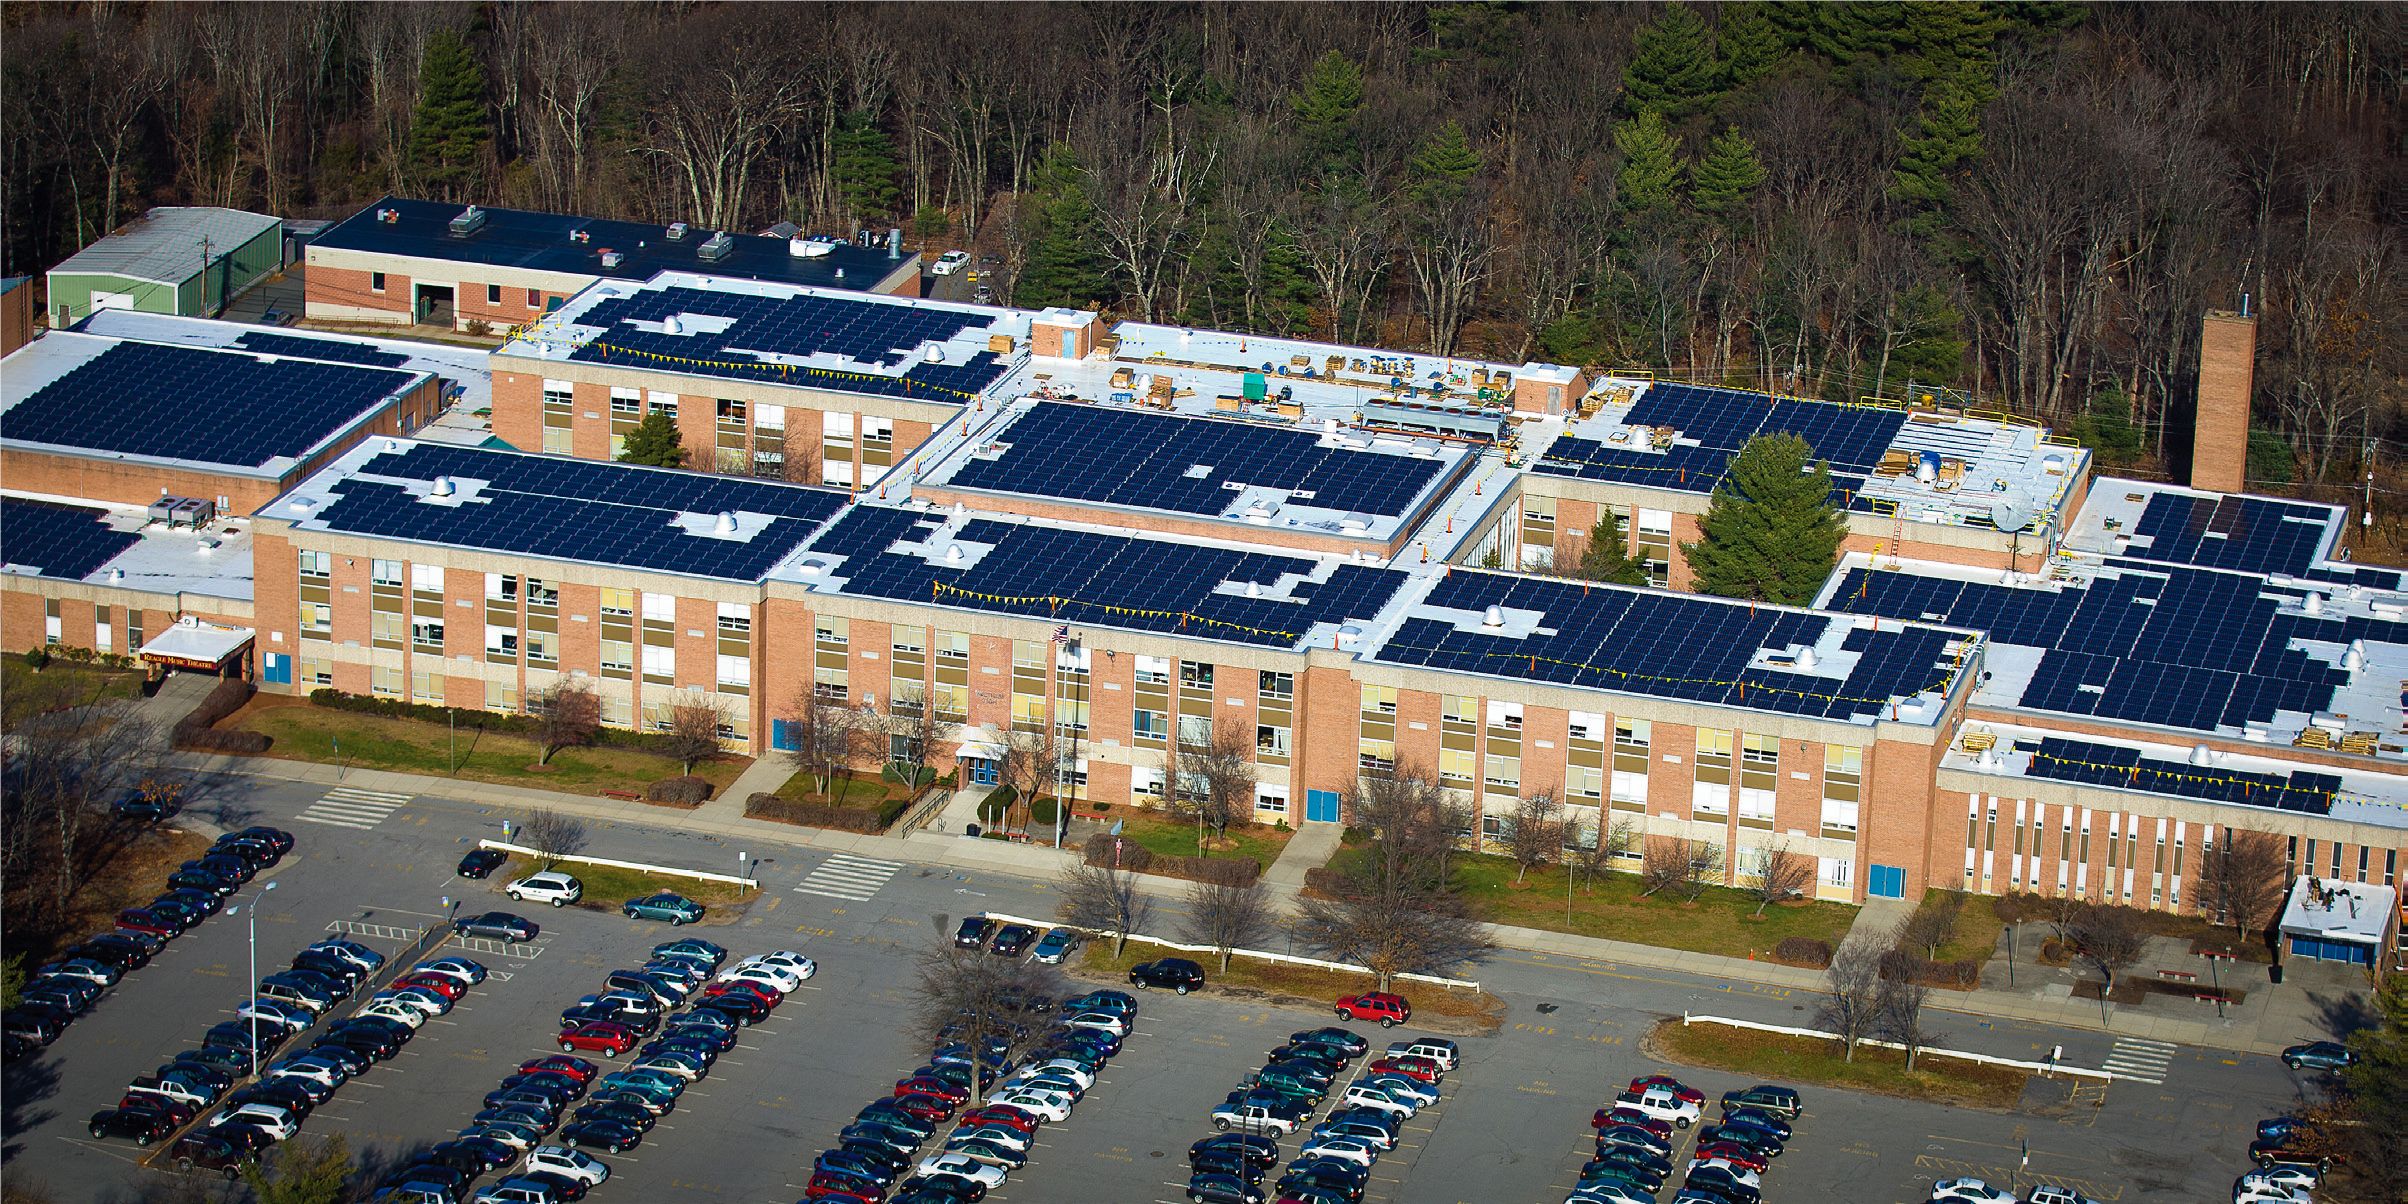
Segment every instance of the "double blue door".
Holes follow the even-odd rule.
[[[1306,798],[1306,818],[1308,822],[1337,822],[1341,819],[1338,792],[1326,790],[1308,790]]]
[[[1869,869],[1869,894],[1875,897],[1898,899],[1904,897],[1905,872],[1903,867],[1872,865]]]

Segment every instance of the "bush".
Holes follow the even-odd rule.
[[[990,791],[977,807],[977,814],[980,821],[990,827],[1001,824],[1016,800],[1016,790],[1009,786],[1002,786]]]
[[[1793,936],[1782,939],[1775,947],[1773,954],[1775,960],[1790,965],[1816,969],[1827,968],[1831,963],[1834,951],[1832,944],[1815,938]]]
[[[1311,867],[1305,872],[1305,887],[1308,892],[1315,892],[1326,897],[1338,897],[1346,886],[1347,879],[1341,871],[1328,867]]]
[[[246,731],[215,731],[214,725],[237,711],[248,702],[255,690],[249,682],[236,679],[224,679],[189,713],[174,725],[171,736],[173,746],[183,750],[235,755],[256,755],[269,749],[270,739],[263,734]]]
[[[1256,881],[1260,874],[1260,866],[1251,859],[1159,855],[1136,843],[1104,833],[1090,835],[1085,847],[1084,858],[1089,865],[1110,866],[1114,864],[1116,839],[1122,844],[1117,855],[1120,869],[1203,882],[1243,885]]]
[[[1894,949],[1883,954],[1879,965],[1882,978],[1895,980],[1902,979],[1923,985],[1954,989],[1971,989],[1979,985],[1981,962],[1976,960],[1948,962],[1934,962],[1905,951]]]
[[[770,793],[754,793],[746,800],[745,815],[749,817],[866,834],[877,834],[891,822],[884,808],[874,812],[859,808],[839,807],[807,803],[786,799]]]
[[[538,716],[423,704],[348,693],[330,688],[315,689],[307,696],[312,705],[342,711],[438,724],[455,724],[462,728],[516,735],[533,739],[539,737],[542,721]],[[662,747],[666,734],[603,727],[596,732],[592,743],[597,746],[624,748],[666,757]]]
[[[24,655],[24,662],[33,670],[38,672],[47,667],[51,659],[51,654],[45,646],[37,646],[27,649]]]
[[[710,796],[712,788],[711,782],[698,776],[686,775],[655,781],[646,791],[647,801],[689,806],[700,804]]]
[[[1058,803],[1053,797],[1038,797],[1033,801],[1030,808],[1032,825],[1050,828],[1056,824],[1059,810]]]
[[[880,806],[876,812],[880,831],[892,826],[912,805],[913,799],[907,797],[890,800]]]

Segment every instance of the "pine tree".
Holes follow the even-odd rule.
[[[1979,102],[1986,103],[1994,92],[1990,79],[1994,66],[1994,46],[2008,25],[1991,5],[1973,0],[1909,0],[1903,5],[1901,38],[1905,51],[1894,59],[1902,76],[1923,86],[1952,75],[1973,86]]]
[[[1947,293],[1929,285],[1917,285],[1905,295],[1906,335],[1891,352],[1885,375],[1885,395],[1898,396],[1897,387],[1912,382],[1945,382],[1959,379],[1964,369],[1965,345],[1962,316]]]
[[[684,467],[686,462],[681,433],[666,411],[654,408],[626,435],[618,461],[623,463],[669,467]]]
[[[1071,152],[1062,149],[1041,166],[1026,202],[1034,208],[1034,232],[1028,244],[1026,264],[1013,287],[1013,303],[1026,309],[1058,305],[1088,306],[1101,302],[1108,286],[1102,261],[1091,233],[1094,222],[1092,205],[1080,184],[1078,164]]]
[[[1679,139],[1666,128],[1662,115],[1650,109],[1631,120],[1616,124],[1612,138],[1624,159],[1618,179],[1621,205],[1635,213],[1646,213],[1669,206],[1680,180]]]
[[[896,177],[899,169],[891,140],[869,113],[854,110],[841,116],[832,141],[834,184],[848,211],[858,218],[889,216],[900,194]]]
[[[1946,76],[1927,89],[1911,132],[1902,140],[1899,161],[1893,173],[1894,193],[1915,211],[1912,226],[1918,233],[1931,234],[1940,225],[1940,216],[1953,198],[1962,165],[1978,157],[1982,148],[1978,92],[1954,76]]]
[[[410,168],[426,190],[453,199],[473,193],[490,133],[483,72],[460,35],[447,30],[432,35],[422,58],[421,96],[413,115],[409,146]]]
[[[1844,4],[1814,4],[1804,32],[1806,46],[1832,62],[1845,80],[1853,81],[1885,62],[1904,40],[1904,14],[1901,0],[1858,0]]]
[[[1482,163],[1459,121],[1449,120],[1441,125],[1410,160],[1413,181],[1410,187],[1413,198],[1425,206],[1440,207],[1462,197]]]
[[[1611,510],[1603,510],[1597,523],[1593,526],[1571,575],[1590,581],[1633,586],[1645,586],[1650,584],[1646,564],[1628,555],[1625,532],[1619,519]]]
[[[1720,93],[1721,75],[1711,33],[1694,11],[1676,0],[1638,33],[1635,53],[1624,73],[1624,107],[1633,114],[1652,109],[1676,120],[1700,110]]]
[[[1300,134],[1319,171],[1332,170],[1344,162],[1354,149],[1355,120],[1364,100],[1364,82],[1361,67],[1340,52],[1333,49],[1314,62],[1292,105],[1300,124]]]
[[[1845,533],[1845,522],[1832,497],[1832,481],[1827,464],[1812,461],[1809,444],[1795,435],[1752,437],[1734,458],[1701,523],[1701,541],[1683,546],[1699,592],[1794,605],[1810,603],[1836,562]]]
[[[1702,213],[1719,217],[1732,214],[1744,207],[1753,191],[1764,182],[1767,174],[1760,161],[1753,143],[1733,126],[1715,138],[1709,146],[1706,154],[1691,172],[1691,196],[1694,207]]]
[[[1721,53],[1724,82],[1731,88],[1744,88],[1766,75],[1791,48],[1791,43],[1767,5],[1761,0],[1745,0],[1722,7],[1716,39]]]

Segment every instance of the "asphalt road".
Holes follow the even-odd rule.
[[[1048,884],[999,874],[838,858],[810,849],[754,849],[766,889],[748,905],[695,931],[742,954],[791,947],[818,959],[821,974],[745,1037],[637,1149],[619,1157],[598,1201],[782,1201],[800,1198],[811,1159],[856,1110],[922,1059],[903,1035],[913,957],[954,920],[978,910],[1050,915]],[[2255,1120],[2294,1103],[2299,1084],[2272,1058],[2133,1046],[2104,1035],[1945,1016],[1947,1045],[2028,1058],[2062,1043],[2069,1064],[2162,1066],[2162,1083],[2036,1083],[2016,1113],[1998,1114],[1813,1090],[1795,1140],[1764,1177],[1769,1201],[1920,1201],[1939,1177],[2067,1183],[2102,1201],[2218,1199],[2227,1193]],[[1656,1020],[1688,1011],[1805,1025],[1815,998],[1783,990],[1508,951],[1476,971],[1510,1006],[1499,1033],[1464,1041],[1464,1064],[1374,1172],[1372,1204],[1559,1200],[1586,1155],[1589,1113],[1631,1076],[1665,1070],[1637,1047]],[[1129,1045],[1067,1123],[1043,1129],[1029,1165],[989,1198],[1004,1201],[1178,1201],[1187,1143],[1210,1132],[1208,1111],[1291,1030],[1328,1023],[1328,1014],[1214,997],[1149,994]],[[451,873],[462,851],[498,831],[503,813],[460,799],[365,800],[269,779],[233,779],[213,791],[226,821],[276,823],[299,835],[257,924],[261,973],[339,925],[388,950],[459,897],[464,910],[509,907],[495,883],[467,883]],[[531,949],[475,953],[497,973],[396,1057],[343,1088],[304,1125],[305,1135],[340,1131],[373,1168],[465,1125],[482,1095],[523,1059],[547,1052],[557,1013],[670,931],[605,912],[519,906],[546,929]],[[38,1059],[11,1064],[7,1076],[7,1177],[46,1184],[63,1200],[121,1200],[167,1173],[141,1168],[131,1145],[89,1141],[83,1118],[114,1101],[119,1085],[190,1044],[245,997],[249,947],[242,921],[217,917],[176,941]],[[595,824],[590,853],[731,871],[737,849],[669,828]],[[1727,1074],[1673,1070],[1710,1095],[1745,1083]],[[1158,905],[1154,928],[1172,928],[1177,907]]]

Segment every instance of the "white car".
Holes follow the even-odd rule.
[[[1362,1081],[1386,1091],[1392,1095],[1401,1095],[1417,1107],[1429,1105],[1438,1099],[1439,1091],[1435,1086],[1403,1075],[1385,1074],[1376,1075]]]
[[[215,1102],[213,1094],[175,1079],[155,1079],[148,1082],[140,1082],[129,1086],[126,1092],[128,1096],[143,1095],[160,1097],[197,1108]]]
[[[1350,1106],[1367,1107],[1392,1114],[1409,1117],[1418,1111],[1418,1104],[1394,1095],[1379,1087],[1366,1083],[1359,1083],[1347,1088],[1340,1098],[1343,1103]]]
[[[480,1138],[499,1143],[521,1153],[532,1150],[534,1143],[524,1132],[514,1127],[473,1125],[460,1131],[459,1136],[463,1138]]]
[[[948,276],[954,274],[970,262],[971,257],[967,252],[955,250],[942,253],[931,267],[931,274],[937,276]]]
[[[2020,1204],[2013,1192],[1991,1186],[1979,1178],[1964,1177],[1942,1180],[1934,1184],[1928,1199],[1934,1202],[1947,1202],[1951,1204]]]
[[[429,1017],[441,1015],[450,1010],[450,1001],[433,992],[405,988],[403,989],[381,991],[370,999],[371,1004],[391,1003],[411,1008]]]
[[[573,1148],[557,1144],[541,1146],[528,1152],[521,1166],[521,1171],[549,1173],[584,1183],[589,1187],[603,1182],[610,1177],[611,1169],[607,1164]]]
[[[483,981],[487,975],[486,967],[466,957],[448,956],[421,963],[415,967],[413,973],[431,973],[454,979],[466,985],[474,985]]]
[[[505,893],[515,900],[545,902],[557,907],[582,899],[582,882],[569,874],[548,870],[511,882],[505,888]]]
[[[356,1013],[355,1017],[371,1017],[388,1019],[405,1025],[412,1030],[422,1027],[428,1017],[416,1008],[396,1000],[385,1000],[378,1002],[373,1002]]]
[[[666,1059],[644,1058],[630,1063],[627,1069],[645,1069],[672,1076],[688,1082],[696,1081],[703,1077],[705,1072],[679,1059]]]
[[[268,998],[256,998],[237,1008],[236,1017],[244,1021],[256,1020],[262,1027],[271,1027],[282,1032],[299,1032],[313,1023],[314,1017],[303,1009]]]
[[[1308,1141],[1296,1156],[1301,1159],[1319,1156],[1343,1160],[1367,1167],[1377,1160],[1378,1151],[1369,1144],[1358,1139],[1342,1137],[1328,1137]]]
[[[726,983],[751,983],[769,987],[783,994],[797,990],[802,984],[802,978],[780,968],[764,964],[741,964],[717,975],[715,981]]]
[[[764,965],[790,973],[800,979],[808,979],[816,975],[816,964],[814,960],[798,952],[790,951],[777,951],[748,958],[741,964],[752,965]]]
[[[1109,1012],[1092,1011],[1079,1013],[1060,1022],[1063,1027],[1090,1029],[1107,1032],[1117,1037],[1126,1037],[1130,1029],[1124,1017]]]
[[[267,1067],[265,1077],[270,1079],[283,1078],[303,1079],[320,1084],[330,1089],[341,1086],[349,1078],[337,1064],[309,1058],[292,1058]]]
[[[1006,1175],[1002,1168],[962,1154],[939,1151],[924,1158],[917,1165],[917,1172],[922,1176],[942,1174],[964,1178],[990,1189],[1004,1182]]]
[[[2257,1187],[2236,1186],[2234,1197],[2235,1204],[2312,1204],[2313,1198],[2305,1189],[2266,1185]]]
[[[1635,1109],[1651,1119],[1671,1123],[1677,1128],[1688,1128],[1700,1118],[1702,1110],[1699,1104],[1687,1101],[1671,1090],[1660,1088],[1652,1088],[1641,1092],[1625,1092],[1615,1097],[1614,1106]]]
[[[2321,1178],[2312,1168],[2301,1166],[2276,1166],[2248,1172],[2241,1177],[2236,1187],[2314,1190]]]
[[[291,1138],[298,1130],[298,1126],[289,1109],[278,1105],[254,1102],[222,1110],[209,1119],[206,1127],[217,1128],[232,1124],[246,1125],[260,1129],[276,1142]]]
[[[2027,1189],[2024,1204],[2101,1204],[2097,1200],[2080,1194],[2070,1189],[2054,1185],[2043,1184]]]
[[[356,942],[335,938],[331,938],[314,943],[306,948],[310,951],[330,955],[357,966],[364,972],[372,973],[384,964],[384,956],[369,948]]]
[[[1017,1152],[1025,1152],[1030,1144],[1029,1135],[1009,1125],[999,1124],[970,1124],[955,1128],[947,1137],[948,1149],[957,1141],[972,1140],[990,1143],[1001,1148]]]
[[[1014,1072],[1014,1079],[1036,1078],[1040,1075],[1065,1078],[1074,1083],[1082,1090],[1091,1088],[1095,1081],[1095,1075],[1075,1061],[1067,1059],[1055,1059],[1031,1064]]]
[[[989,1102],[1013,1107],[1030,1113],[1049,1123],[1060,1123],[1069,1117],[1074,1102],[1067,1093],[1034,1088],[1013,1088],[996,1093]]]
[[[1751,1188],[1762,1189],[1758,1172],[1722,1158],[1707,1157],[1693,1159],[1688,1166],[1688,1172],[1694,1172],[1702,1167],[1717,1168],[1726,1173],[1734,1180]]]
[[[1657,1204],[1653,1196],[1641,1194],[1618,1183],[1602,1182],[1586,1188],[1577,1189],[1565,1198],[1564,1204]]]

